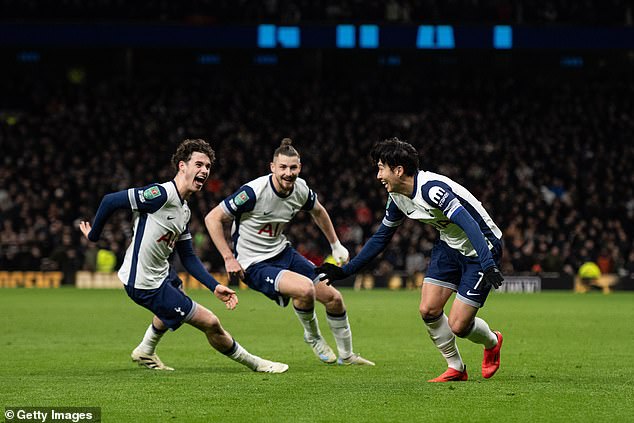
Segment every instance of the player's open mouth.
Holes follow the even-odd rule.
[[[196,185],[202,187],[205,182],[206,178],[201,176],[198,176],[194,178],[194,183],[195,181]]]

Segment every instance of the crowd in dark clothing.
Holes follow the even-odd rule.
[[[0,102],[0,270],[94,269],[94,255],[76,227],[79,219],[93,218],[103,194],[173,178],[170,157],[181,140],[188,138],[206,138],[216,151],[217,161],[203,192],[190,200],[195,249],[211,271],[223,271],[223,263],[205,231],[203,217],[224,198],[252,179],[268,172],[273,152],[283,137],[291,137],[302,158],[302,174],[329,212],[342,241],[354,255],[382,221],[387,192],[376,179],[376,167],[366,156],[374,142],[396,136],[413,144],[420,153],[422,169],[445,174],[469,189],[484,205],[503,232],[505,245],[502,271],[506,274],[553,272],[575,273],[584,260],[600,261],[607,271],[634,274],[634,82],[621,78],[533,75],[498,78],[484,76],[454,77],[436,80],[403,75],[397,79],[367,78],[359,81],[330,79],[308,82],[286,76],[141,78],[132,82],[110,79],[85,84],[27,79],[2,87],[5,94]],[[405,271],[413,265],[422,268],[438,233],[431,227],[407,219],[385,252],[372,266],[381,271]],[[286,231],[297,250],[319,263],[330,250],[327,242],[308,214],[299,214]],[[130,212],[118,212],[106,226],[98,248],[111,249],[121,261],[132,230]]]
[[[632,3],[628,0],[586,0],[581,2],[572,0],[390,0],[386,1],[346,0],[190,0],[157,2],[149,0],[104,0],[84,2],[69,0],[50,2],[35,0],[0,0],[0,15],[5,20],[31,21],[46,20],[71,21],[95,21],[178,22],[196,24],[251,24],[264,22],[294,24],[304,23],[379,22],[404,23],[412,22],[463,23],[469,24],[496,23],[539,25],[549,24],[624,25],[632,23]]]

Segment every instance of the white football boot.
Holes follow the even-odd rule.
[[[339,365],[356,365],[375,366],[375,363],[366,359],[355,353],[352,354],[352,355],[347,358],[338,358],[337,363]]]
[[[139,366],[145,367],[150,369],[157,370],[173,371],[175,369],[165,365],[155,353],[150,355],[143,352],[137,347],[133,351],[131,354],[132,361],[138,363]]]
[[[260,358],[257,363],[257,366],[253,370],[257,372],[270,373],[283,373],[287,371],[289,367],[288,365],[283,363],[270,361],[265,359]]]
[[[333,351],[323,338],[324,337],[320,337],[316,339],[309,339],[305,337],[304,341],[311,346],[312,349],[316,356],[323,362],[329,364],[336,362],[337,357]]]

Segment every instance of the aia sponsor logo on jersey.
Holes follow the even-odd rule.
[[[155,241],[158,243],[165,242],[168,247],[170,248],[174,248],[175,243],[178,237],[178,235],[172,232],[167,232],[158,239]]]
[[[284,225],[278,222],[278,223],[273,224],[271,223],[267,223],[262,226],[258,231],[258,235],[260,235],[264,234],[270,237],[276,237],[280,234],[282,230]]]

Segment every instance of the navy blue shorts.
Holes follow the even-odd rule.
[[[449,247],[446,243],[439,241],[434,246],[432,250],[430,263],[424,281],[428,283],[445,287],[453,290],[457,292],[456,297],[465,303],[479,308],[483,307],[491,287],[482,283],[483,271],[478,257],[469,257],[465,256],[458,251]],[[501,243],[497,243],[492,250],[493,259],[498,267],[501,256]]]
[[[290,301],[289,297],[280,295],[278,286],[282,271],[288,270],[305,276],[314,282],[316,277],[314,264],[300,254],[293,248],[289,244],[281,253],[274,257],[261,262],[250,265],[246,271],[245,279],[245,283],[251,288],[262,293],[282,307],[286,307]]]
[[[133,301],[154,313],[169,329],[174,330],[178,329],[183,323],[188,321],[194,313],[196,308],[195,303],[181,290],[182,282],[175,272],[171,272],[168,277],[159,288],[146,290],[147,289],[139,289],[124,285],[128,295]]]

